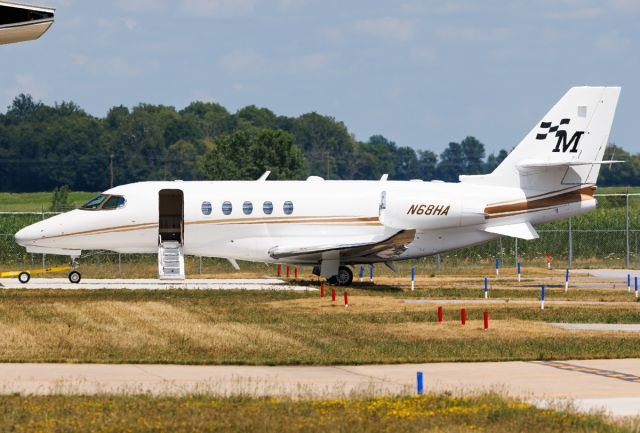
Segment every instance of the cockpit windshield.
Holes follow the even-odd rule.
[[[96,197],[95,197],[80,207],[81,210],[112,210],[120,208],[124,206],[126,202],[125,198],[122,196],[102,194]]]

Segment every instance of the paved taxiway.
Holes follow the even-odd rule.
[[[71,284],[67,278],[33,278],[26,284],[22,284],[15,278],[0,280],[3,289],[52,289],[75,290],[118,289],[139,289],[152,290],[175,289],[206,290],[278,290],[295,291],[318,290],[311,287],[290,285],[287,281],[277,279],[189,279],[182,281],[176,281],[152,279],[84,279],[78,284]]]
[[[351,395],[362,393],[393,394],[413,392],[417,371],[424,372],[426,392],[441,392],[448,391],[460,394],[496,390],[533,401],[540,405],[572,399],[576,408],[586,410],[600,408],[619,416],[640,415],[640,359],[623,359],[618,360],[589,360],[554,362],[515,362],[447,363],[392,365],[271,367],[263,366],[192,366],[156,365],[45,364],[0,364],[0,393],[48,394],[55,393],[148,393],[158,395],[178,395],[197,392],[219,395],[262,395],[304,397],[329,397]]]

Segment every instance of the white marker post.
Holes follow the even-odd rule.
[[[638,277],[636,276],[635,278],[634,276],[635,293],[635,299],[638,300]]]
[[[360,269],[359,276],[360,283],[364,282],[363,281],[364,273],[364,266],[362,265],[360,265]]]
[[[543,284],[541,287],[541,310],[544,310],[545,294],[545,287]]]
[[[374,267],[372,263],[370,266],[370,282],[373,283],[374,281]]]
[[[517,280],[519,284],[521,281],[521,264],[519,261],[517,264]]]
[[[496,258],[495,264],[496,270],[496,278],[499,278],[499,258]]]
[[[484,298],[487,299],[488,299],[488,279],[486,276],[484,279]]]
[[[627,281],[628,293],[631,293],[631,277],[629,273],[627,276]]]
[[[565,294],[568,290],[569,284],[569,270],[567,267],[566,271],[565,282]]]
[[[415,287],[415,269],[416,268],[412,267],[411,272],[411,291],[414,291]]]

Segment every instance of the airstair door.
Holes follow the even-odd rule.
[[[182,190],[169,189],[159,191],[159,235],[158,268],[160,279],[176,279],[181,280],[185,278],[184,267],[183,242],[184,238],[184,196]]]

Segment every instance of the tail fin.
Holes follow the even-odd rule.
[[[538,192],[551,191],[576,186],[586,186],[595,185],[603,159],[621,88],[617,87],[573,87],[560,100],[491,174],[478,176],[460,176],[460,181],[468,183],[519,187],[523,189]]]

